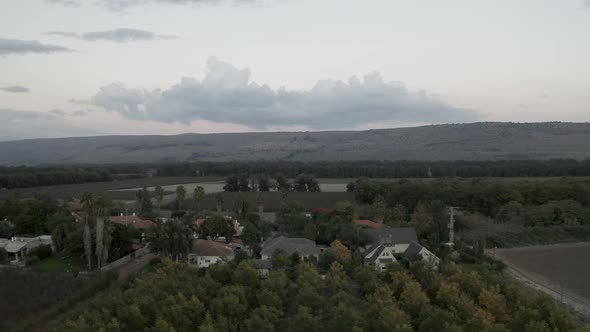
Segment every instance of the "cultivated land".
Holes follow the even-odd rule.
[[[188,134],[172,136],[108,136],[96,137],[28,140],[0,143],[0,165],[74,164],[79,163],[101,164],[106,163],[138,163],[192,161],[246,161],[269,160],[302,161],[407,160],[461,160],[476,161],[499,160],[544,160],[553,158],[590,159],[590,123],[552,123],[483,123],[438,125],[418,127],[359,131],[293,132],[258,133]]]
[[[508,273],[532,287],[542,291],[567,304],[590,320],[590,242],[583,242],[579,243],[549,245],[507,249],[496,249],[488,250],[487,254],[504,262],[508,267]]]

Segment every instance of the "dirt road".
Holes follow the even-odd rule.
[[[590,321],[590,299],[582,295],[567,288],[567,286],[548,277],[549,273],[546,274],[540,273],[538,268],[533,266],[535,263],[533,259],[525,264],[517,264],[518,260],[514,259],[509,255],[517,251],[520,255],[532,252],[549,251],[553,249],[571,249],[588,246],[588,243],[578,244],[564,244],[548,246],[537,246],[528,248],[494,249],[486,250],[486,255],[492,258],[502,261],[507,267],[505,271],[507,274],[520,281],[529,287],[540,291],[552,297],[558,301],[569,307],[576,312],[586,321]],[[583,265],[588,263],[583,261],[576,263]],[[562,267],[560,262],[558,266]],[[552,267],[547,264],[548,268]]]

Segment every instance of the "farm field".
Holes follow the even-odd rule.
[[[146,178],[106,182],[99,182],[75,184],[47,186],[0,190],[0,200],[16,197],[25,198],[32,197],[33,193],[38,192],[46,192],[52,197],[66,199],[73,197],[80,197],[82,193],[87,192],[98,194],[102,194],[109,193],[112,198],[116,200],[135,200],[135,193],[132,191],[116,191],[119,189],[136,188],[140,188],[144,186],[167,186],[167,185],[175,187],[179,184],[202,182],[220,180],[220,178],[206,177],[155,177],[151,178]]]
[[[346,192],[346,185],[355,179],[352,178],[317,178],[322,192]],[[225,184],[225,179],[214,181],[207,181],[188,183],[181,183],[189,193],[193,191],[195,187],[200,186],[204,188],[206,193],[213,193],[222,192]],[[163,186],[162,186],[165,191],[170,192],[174,192],[179,183]],[[141,189],[141,187],[137,187],[133,188],[117,189],[115,191],[135,191]],[[154,191],[155,185],[147,188],[150,191]]]
[[[515,277],[544,292],[575,307],[579,307],[580,311],[590,315],[590,242],[579,242],[581,243],[562,244],[506,249],[493,249],[488,251],[488,255],[503,261]]]

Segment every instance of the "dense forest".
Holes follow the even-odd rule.
[[[158,174],[164,176],[185,176],[192,175],[225,176],[244,173],[249,174],[271,174],[282,173],[289,177],[293,178],[300,174],[312,174],[317,177],[328,178],[338,178],[361,177],[382,178],[465,177],[514,177],[569,176],[590,176],[590,160],[581,161],[566,159],[556,159],[552,160],[530,160],[480,161],[359,161],[317,162],[271,161],[239,162],[208,162],[164,164],[151,166],[158,169]]]
[[[342,258],[340,262],[333,262],[326,271],[318,270],[313,263],[301,262],[299,257],[279,257],[285,254],[277,253],[273,258],[273,270],[267,279],[261,279],[258,271],[249,260],[239,260],[199,270],[166,260],[153,266],[152,271],[137,278],[128,288],[114,291],[98,301],[90,308],[62,324],[56,331],[254,331],[293,331],[298,332],[331,331],[419,331],[423,332],[468,331],[570,331],[576,328],[576,322],[571,314],[554,301],[502,276],[495,265],[489,263],[461,265],[451,262],[444,265],[442,274],[423,263],[417,263],[408,268],[394,263],[386,273],[380,273]]]
[[[543,160],[473,161],[364,161],[314,162],[272,161],[237,162],[212,162],[145,164],[78,165],[55,165],[51,167],[0,167],[0,188],[18,188],[38,186],[119,180],[120,179],[144,177],[148,174],[156,174],[160,176],[228,176],[235,174],[244,174],[251,176],[262,174],[271,175],[280,173],[289,178],[294,178],[302,174],[312,174],[317,177],[326,178],[354,178],[359,177],[382,178],[475,177],[545,177],[590,176],[590,160],[580,161],[568,159]]]

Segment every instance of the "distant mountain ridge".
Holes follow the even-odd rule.
[[[170,136],[105,136],[74,138],[36,139],[6,142],[0,142],[0,165],[68,164],[73,163],[137,163],[195,161],[243,161],[266,160],[321,161],[356,160],[422,160],[426,161],[445,160],[500,160],[569,158],[581,160],[590,158],[590,123],[565,123],[559,122],[525,123],[483,122],[479,123],[435,125],[407,128],[384,129],[361,131],[282,132],[262,133],[186,134]]]

